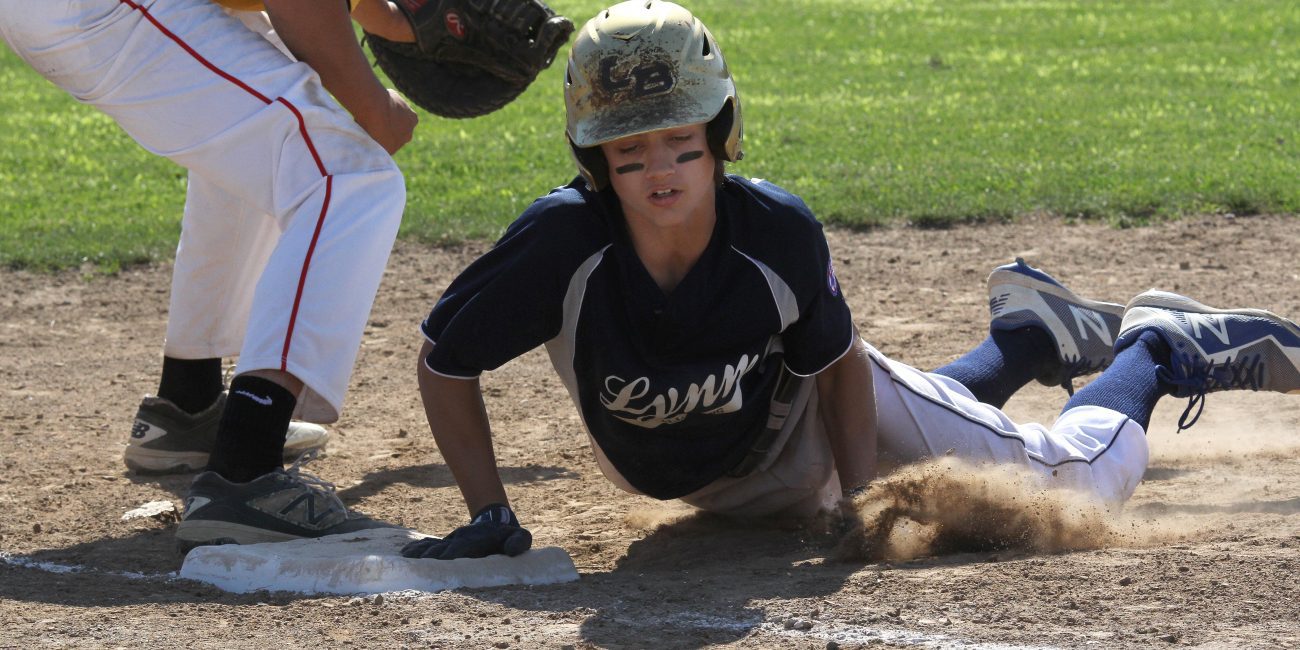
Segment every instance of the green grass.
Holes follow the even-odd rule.
[[[7,48],[0,51],[0,114],[4,114],[4,127],[0,131],[0,264],[41,268],[73,267],[89,261],[109,271],[128,264],[170,256],[175,248],[185,185],[185,171],[166,160],[149,155],[133,143],[109,118],[72,100],[18,61]]]
[[[804,196],[823,221],[858,226],[904,221],[935,226],[962,220],[1004,219],[1041,212],[1127,224],[1204,212],[1300,212],[1300,4],[1275,0],[1088,1],[702,0],[689,4],[717,36],[738,80],[744,109],[747,159],[732,167],[737,173],[771,179]],[[0,264],[54,268],[93,261],[109,267],[168,256],[175,244],[184,187],[184,172],[135,148],[106,118],[65,98],[6,51],[0,58],[0,109],[6,117],[0,136]],[[402,236],[432,242],[494,236],[534,198],[574,174],[563,142],[562,61],[545,72],[521,99],[494,115],[465,122],[425,117],[414,142],[396,156],[407,175],[410,199]],[[605,3],[554,1],[551,6],[581,22]]]

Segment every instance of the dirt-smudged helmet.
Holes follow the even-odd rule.
[[[633,0],[612,6],[591,19],[579,32],[569,56],[565,80],[568,142],[580,172],[594,191],[608,185],[608,167],[598,145],[631,135],[707,122],[710,149],[718,160],[736,161],[741,159],[742,119],[735,85],[722,53],[707,28],[686,9],[674,3],[657,0]]]

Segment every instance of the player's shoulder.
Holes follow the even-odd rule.
[[[549,193],[534,200],[507,229],[506,237],[527,232],[529,237],[554,246],[576,246],[582,248],[608,243],[609,231],[604,197],[587,189],[580,176],[569,184],[552,189]]]
[[[778,184],[764,178],[746,177],[726,173],[722,187],[726,190],[737,191],[780,204],[792,206],[802,206],[803,202],[801,198]]]
[[[801,197],[772,182],[761,179],[749,179],[729,174],[721,189],[727,209],[734,212],[742,222],[742,230],[765,232],[765,238],[781,234],[792,235],[820,233],[821,226],[810,208]]]
[[[537,198],[520,216],[522,220],[547,222],[566,219],[591,216],[595,211],[597,196],[587,190],[580,178],[575,178],[572,183],[554,188],[544,195]]]

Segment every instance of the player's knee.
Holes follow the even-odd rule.
[[[389,159],[379,164],[364,170],[345,175],[348,179],[349,186],[364,193],[369,201],[373,201],[376,207],[393,205],[404,206],[407,197],[404,173]]]
[[[394,164],[390,167],[382,172],[378,181],[382,189],[384,195],[404,204],[406,199],[406,183],[404,173]]]
[[[373,183],[368,183],[369,189],[367,199],[373,202],[378,209],[373,211],[377,218],[383,220],[385,226],[390,227],[395,235],[404,211],[407,195],[404,175],[394,164],[393,168],[374,173]]]

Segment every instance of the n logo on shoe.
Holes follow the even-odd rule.
[[[183,513],[183,518],[189,516],[199,509],[211,502],[210,498],[198,496],[190,496],[185,499]]]
[[[1088,329],[1092,330],[1101,342],[1108,346],[1113,346],[1113,341],[1108,328],[1101,313],[1091,310],[1078,308],[1074,305],[1069,305],[1069,309],[1075,319],[1076,327],[1080,335],[1081,340],[1088,340]]]
[[[1198,339],[1204,338],[1202,330],[1207,330],[1212,334],[1224,345],[1230,345],[1226,319],[1220,315],[1193,313],[1185,313],[1192,330],[1193,336]]]
[[[331,505],[327,505],[321,513],[317,514],[317,502],[315,494],[308,492],[297,497],[278,512],[287,518],[292,518],[290,513],[301,506],[306,512],[301,518],[307,525],[318,526],[335,511]]]

